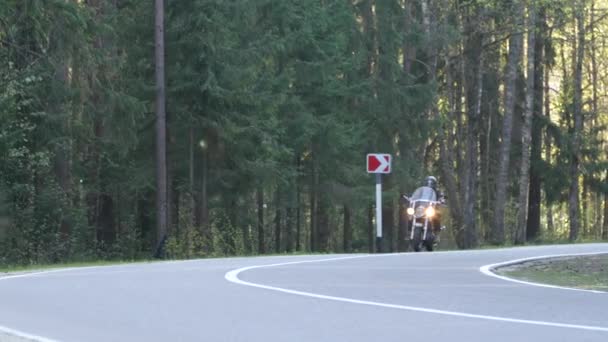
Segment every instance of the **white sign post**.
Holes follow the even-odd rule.
[[[382,245],[382,179],[382,174],[390,174],[392,158],[390,154],[367,154],[367,172],[370,173],[376,174],[376,248],[377,252],[381,252],[383,250]]]
[[[376,235],[377,249],[380,250],[380,245],[382,238],[382,199],[382,176],[378,173],[376,176]]]

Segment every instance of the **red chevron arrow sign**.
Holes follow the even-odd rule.
[[[370,173],[388,174],[391,173],[391,164],[392,158],[390,154],[367,154],[367,172]]]

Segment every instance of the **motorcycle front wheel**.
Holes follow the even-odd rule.
[[[434,238],[430,237],[432,238],[426,238],[428,239],[424,241],[424,245],[427,251],[432,252],[434,248]]]
[[[422,228],[418,227],[414,227],[414,232],[413,239],[410,241],[412,249],[416,252],[420,252],[421,251],[423,246],[422,239]]]

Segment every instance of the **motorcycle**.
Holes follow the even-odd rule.
[[[437,202],[434,190],[423,186],[415,191],[411,198],[403,195],[403,197],[409,204],[406,210],[408,217],[409,225],[411,229],[410,234],[410,241],[412,248],[415,252],[420,252],[423,248],[432,252],[439,241],[438,232],[446,228],[444,227],[434,227],[435,223],[433,219],[437,214],[439,207],[445,204],[444,196]]]

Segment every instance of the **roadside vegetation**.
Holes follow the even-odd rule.
[[[0,277],[13,274],[25,273],[29,272],[44,271],[56,269],[85,267],[100,266],[106,266],[126,264],[137,263],[152,262],[152,260],[139,260],[135,261],[121,260],[117,260],[113,261],[100,261],[78,262],[57,263],[51,264],[14,265],[6,265],[0,266]]]
[[[555,258],[526,262],[524,263],[499,269],[498,272],[503,275],[527,281],[535,282],[568,287],[584,289],[604,291],[608,292],[608,254],[601,255]]]

